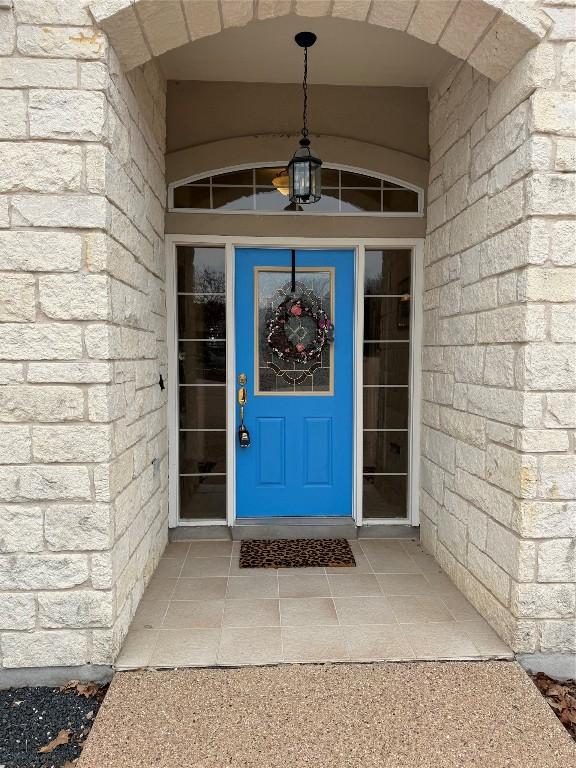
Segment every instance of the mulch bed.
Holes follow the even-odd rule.
[[[292,540],[245,540],[241,541],[239,564],[240,568],[266,568],[271,569],[313,567],[356,567],[355,559],[347,539],[294,539]]]
[[[0,691],[0,768],[70,768],[74,766],[108,688],[95,683],[82,683],[73,681],[59,688],[39,687],[14,688]]]
[[[543,673],[538,673],[532,676],[533,681],[545,698],[552,709],[571,736],[576,742],[576,680],[570,680],[562,682],[557,681],[549,677]]]

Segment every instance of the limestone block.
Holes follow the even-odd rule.
[[[530,266],[522,274],[520,300],[525,301],[576,302],[576,269],[562,268],[550,268]]]
[[[534,579],[536,566],[536,546],[534,542],[521,539],[513,533],[492,520],[488,520],[488,526],[486,552],[494,561],[517,581],[524,582],[529,582]]]
[[[487,198],[482,198],[462,212],[453,220],[450,235],[450,248],[452,252],[457,252],[465,250],[478,243],[484,240],[486,235],[487,219]]]
[[[146,43],[141,27],[134,8],[134,4],[129,0],[98,0],[90,4],[90,11],[95,20],[105,32],[113,49],[119,53],[123,67],[128,70],[145,63],[151,58],[151,54]]]
[[[557,499],[571,500],[576,498],[576,455],[551,455],[539,457],[539,470],[538,493],[539,497],[552,500]]]
[[[576,652],[576,633],[574,630],[574,618],[563,621],[546,621],[540,622],[540,648],[543,653],[572,653]]]
[[[487,448],[486,455],[486,479],[492,483],[513,494],[517,497],[529,498],[536,496],[537,470],[537,461],[535,457],[520,454],[501,445],[490,444]]]
[[[519,432],[519,448],[526,452],[536,452],[540,453],[553,452],[566,452],[569,448],[569,439],[568,432],[560,430],[542,429],[524,429]]]
[[[19,630],[34,629],[36,621],[36,602],[33,595],[2,593],[0,596],[0,630]]]
[[[546,400],[542,423],[542,426],[554,428],[571,427],[576,427],[576,394],[569,392],[558,393],[550,392],[546,396]]]
[[[462,289],[462,311],[466,313],[473,312],[495,308],[498,304],[497,295],[497,279],[489,279],[466,286]]]
[[[425,456],[449,472],[453,473],[455,469],[455,440],[442,432],[425,427],[422,432],[422,451]]]
[[[39,291],[40,305],[43,311],[48,317],[56,319],[105,320],[110,316],[109,279],[102,275],[92,275],[78,274],[74,275],[43,276],[39,280]]]
[[[50,590],[65,589],[78,586],[86,581],[89,575],[86,556],[66,554],[68,555],[17,554],[0,558],[0,584],[2,590],[21,589],[27,590],[34,589]]]
[[[6,228],[10,225],[8,204],[9,202],[7,195],[0,198],[0,228]]]
[[[80,80],[79,85],[84,90],[104,90],[108,88],[110,84],[110,75],[109,70],[106,64],[102,62],[80,62]]]
[[[550,322],[550,339],[555,342],[570,342],[576,344],[576,306],[572,305],[566,306],[555,306],[551,307]]]
[[[438,535],[438,541],[442,543],[448,550],[451,554],[461,562],[466,562],[467,552],[467,534],[466,525],[455,517],[447,512],[446,508],[440,507],[437,527]]]
[[[358,21],[365,21],[371,4],[370,0],[335,0],[332,9],[332,16],[338,18],[343,18]],[[290,3],[284,3],[288,5]]]
[[[469,2],[459,4],[456,10],[450,19],[439,41],[439,45],[450,53],[462,59],[467,59],[489,25],[497,14],[497,9],[490,7],[485,3],[469,0]]]
[[[35,552],[43,550],[42,525],[43,527],[42,510],[38,507],[18,505],[11,506],[0,506],[0,552]]]
[[[28,426],[8,426],[0,425],[0,464],[19,464],[29,462],[31,457],[30,442],[30,431]]]
[[[16,91],[5,89],[0,91],[0,139],[18,139],[25,138],[27,133],[26,118],[26,105],[23,91]]]
[[[87,591],[74,591],[63,593],[40,593],[38,597],[40,626],[48,628],[68,628],[101,627],[111,626],[113,621],[113,608],[112,593],[105,591]]]
[[[546,87],[552,83],[556,74],[554,46],[544,42],[530,51],[518,63],[505,78],[500,81],[491,95],[487,113],[487,126],[490,130],[521,102],[528,98],[537,87]]]
[[[576,42],[570,42],[565,45],[563,49],[560,67],[560,72],[559,83],[562,88],[568,89],[572,89],[576,88]]]
[[[555,169],[564,172],[572,172],[576,171],[576,139],[569,139],[559,138],[557,141],[556,152]]]
[[[20,363],[0,363],[0,385],[20,383],[24,381],[24,374],[23,365]]]
[[[527,197],[527,209],[528,215],[576,215],[576,174],[535,174],[527,179],[526,183]]]
[[[472,347],[458,347],[455,351],[455,380],[459,382],[466,382],[481,383],[485,352],[483,348],[471,346]]]
[[[552,539],[565,537],[570,538],[576,537],[576,506],[559,501],[549,501],[521,500],[518,505],[517,525],[519,534],[527,538]]]
[[[82,665],[89,660],[88,654],[87,637],[83,633],[76,631],[54,631],[44,632],[36,631],[32,633],[14,632],[2,633],[3,663],[6,668],[14,668]]]
[[[473,505],[504,525],[509,526],[512,518],[513,510],[513,499],[509,494],[458,467],[455,474],[455,489],[456,493],[469,501]]]
[[[368,22],[374,24],[388,28],[402,31],[406,30],[416,4],[416,0],[373,0],[372,6],[368,16]]]
[[[550,35],[550,40],[576,40],[576,15],[572,8],[547,8],[546,13],[553,19],[553,26]]]
[[[538,549],[538,581],[547,583],[554,582],[576,582],[576,538],[552,540],[540,543]]]
[[[73,233],[49,232],[8,231],[0,233],[0,269],[28,271],[50,271],[57,272],[78,270],[80,266],[82,253],[82,240],[80,235]]]
[[[74,3],[69,0],[17,0],[14,10],[16,20],[21,24],[91,25],[92,21],[87,9],[83,3]]]
[[[252,0],[221,0],[222,20],[224,28],[233,27],[239,27],[244,26],[253,19],[254,8]],[[298,6],[302,0],[297,0],[296,12],[301,13]],[[318,2],[323,3],[323,0],[315,0]],[[325,13],[320,15],[326,15]]]
[[[66,421],[82,419],[84,412],[84,395],[81,389],[73,387],[62,387],[19,385],[7,385],[0,390],[0,422],[29,421]]]
[[[537,306],[510,306],[492,310],[479,314],[477,321],[477,341],[484,343],[501,343],[531,341],[538,341],[546,338],[546,324],[545,307]]]
[[[106,38],[102,31],[94,28],[54,26],[31,26],[23,25],[18,27],[17,34],[17,43],[18,51],[25,56],[57,58],[71,58],[77,60],[104,60],[107,52]]]
[[[36,461],[45,463],[60,462],[95,462],[108,460],[111,456],[111,432],[109,426],[84,425],[56,426],[32,426],[32,436],[33,454]]]
[[[534,390],[573,390],[576,379],[576,346],[565,344],[551,344],[547,343],[530,345],[523,349],[518,359],[518,371],[526,388]]]
[[[501,80],[511,69],[538,41],[538,35],[508,14],[503,14],[497,20],[469,57],[469,63],[482,73],[495,80]]]
[[[69,550],[73,551],[84,550],[103,550],[111,546],[112,524],[109,505],[103,504],[70,504],[66,505],[50,505],[45,512],[44,536],[49,549],[54,551]],[[94,574],[94,562],[92,562],[92,571]]]
[[[487,347],[484,371],[484,383],[492,385],[506,387],[513,387],[515,382],[515,351],[514,347],[505,345],[492,345]]]
[[[50,359],[76,359],[82,356],[81,332],[80,328],[67,325],[59,325],[46,323],[33,325],[9,324],[0,325],[0,359],[12,360],[31,359],[41,360]]]
[[[0,273],[0,322],[24,322],[33,321],[36,313],[35,298],[35,280],[33,276],[28,274]]]
[[[93,195],[41,195],[15,195],[12,200],[13,212],[13,224],[21,226],[92,228],[105,228],[107,206],[105,197]]]
[[[514,616],[530,618],[554,618],[573,617],[576,604],[576,594],[574,585],[562,584],[524,584],[512,584],[512,593],[511,606]]]
[[[531,129],[535,132],[548,133],[576,137],[576,94],[563,91],[555,91],[539,89],[532,96],[530,100],[530,121]]]
[[[311,17],[320,17],[329,15],[330,7],[331,3],[330,0],[296,0],[295,10],[297,15]],[[234,0],[229,0],[230,2],[234,2]]]
[[[515,435],[516,431],[515,428],[498,422],[487,421],[486,426],[486,430],[487,438],[493,442],[504,444],[512,447],[515,446]]]
[[[207,36],[218,33],[221,28],[221,23],[217,0],[184,0],[183,4],[184,12],[192,41]],[[259,18],[269,18],[265,15],[259,15]],[[270,17],[276,16],[276,13],[272,13]],[[265,13],[264,8],[261,13]]]
[[[553,244],[550,250],[550,258],[553,263],[557,265],[576,265],[576,221],[560,221],[552,224],[551,233],[551,241]]]
[[[49,362],[37,363],[29,363],[27,379],[29,383],[55,383],[82,384],[105,383],[110,382],[112,377],[112,367],[110,363],[85,360],[71,363],[53,363]]]
[[[12,502],[19,501],[36,501],[65,499],[78,500],[90,500],[91,496],[90,478],[87,467],[27,465],[0,467],[0,501]]]
[[[484,277],[508,271],[521,266],[544,263],[548,257],[548,237],[546,233],[544,238],[541,223],[536,221],[529,222],[525,221],[484,241],[480,249],[479,268],[480,276]]]
[[[110,552],[100,552],[92,555],[92,563],[91,576],[92,584],[95,589],[113,589],[115,580],[114,575],[114,569],[112,556]]]
[[[5,88],[50,87],[57,83],[59,88],[72,88],[77,87],[77,62],[72,60],[52,61],[12,57],[0,59],[0,86]]]
[[[183,45],[189,42],[189,38],[185,22],[181,4],[178,0],[164,0],[161,4],[153,0],[140,0],[136,6],[136,11],[153,54],[158,56],[165,52]]]
[[[11,9],[2,8],[0,11],[0,55],[10,55],[14,52],[16,39],[16,27],[14,15]]]
[[[421,488],[425,491],[439,504],[443,504],[444,490],[444,472],[439,466],[422,456],[421,467]]]
[[[81,148],[59,144],[30,142],[1,142],[0,147],[0,162],[3,172],[0,178],[0,191],[32,191],[45,192],[76,191],[80,189],[82,170],[82,157]]]
[[[456,443],[456,466],[464,469],[468,472],[481,478],[485,478],[485,450],[458,440]]]
[[[410,21],[408,28],[408,34],[421,39],[432,44],[437,42],[448,20],[452,14],[459,0],[437,0],[433,3],[427,2],[419,2]]]
[[[514,272],[510,272],[498,278],[498,304],[502,306],[503,305],[513,304],[517,303],[519,299],[518,282],[518,273]]]
[[[105,94],[89,91],[55,90],[35,90],[30,92],[29,103],[30,135],[36,138],[48,138],[89,141],[99,141],[104,137],[105,115]]]
[[[502,569],[489,557],[474,545],[470,544],[468,547],[468,552],[467,565],[473,575],[504,605],[509,605],[510,597],[511,580],[509,575]]]
[[[471,178],[474,180],[480,177],[500,162],[514,150],[521,146],[528,136],[528,102],[522,102],[511,112],[490,130],[486,135],[471,151]]]

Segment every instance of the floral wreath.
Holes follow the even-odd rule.
[[[325,346],[333,341],[333,324],[323,309],[317,309],[304,298],[288,297],[278,305],[267,322],[267,331],[266,340],[273,353],[283,360],[303,363],[319,359]],[[289,320],[307,317],[314,321],[316,327],[314,337],[310,344],[306,345],[301,342],[294,343],[288,336],[287,327]]]

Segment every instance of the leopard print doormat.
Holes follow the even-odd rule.
[[[315,567],[355,567],[356,563],[350,545],[346,539],[296,539],[292,540],[241,540],[239,568],[265,568],[269,569]]]

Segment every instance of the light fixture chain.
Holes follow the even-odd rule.
[[[307,114],[308,97],[307,88],[308,66],[308,49],[307,46],[304,50],[304,68],[303,91],[304,98],[303,117],[303,123],[302,136],[307,139],[308,135]]]

